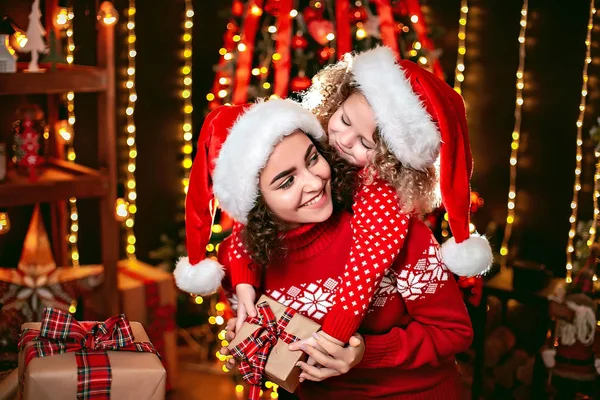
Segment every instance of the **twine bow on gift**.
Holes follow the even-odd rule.
[[[68,313],[56,309],[46,308],[43,313],[40,330],[26,329],[22,332],[19,344],[20,351],[25,350],[25,368],[34,357],[43,357],[72,352],[76,353],[78,385],[77,392],[77,399],[92,400],[110,400],[112,374],[107,351],[129,351],[153,353],[159,356],[151,342],[136,342],[129,322],[124,314],[112,317],[103,322],[83,323],[78,322]],[[21,379],[21,394],[23,394],[24,383]],[[32,346],[26,347],[29,342],[34,342]]]
[[[289,307],[285,310],[282,316],[277,320],[272,310],[267,302],[262,302],[257,305],[258,317],[252,317],[248,316],[245,321],[249,323],[261,326],[248,337],[232,349],[235,356],[241,360],[239,368],[243,378],[250,386],[249,400],[258,400],[260,396],[260,387],[268,356],[278,340],[290,344],[301,339],[294,335],[287,333],[285,329],[297,311]]]

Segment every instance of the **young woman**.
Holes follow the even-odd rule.
[[[323,145],[318,142],[325,134],[311,113],[288,100],[273,100],[248,107],[225,107],[210,114],[201,132],[202,149],[194,162],[188,194],[186,214],[189,259],[178,264],[175,275],[178,286],[185,291],[197,292],[198,270],[208,270],[207,265],[217,266],[214,261],[201,260],[210,230],[210,207],[213,190],[222,208],[235,219],[245,223],[245,248],[257,250],[251,256],[270,260],[262,272],[263,282],[260,289],[279,302],[320,323],[332,308],[337,287],[343,279],[347,255],[353,245],[352,216],[344,210],[344,203],[352,203],[353,174],[340,170],[340,162],[326,162],[333,154],[319,151]],[[304,381],[297,394],[305,399],[340,398],[401,398],[405,399],[458,398],[457,377],[454,355],[468,348],[472,338],[472,328],[456,282],[441,260],[438,245],[427,227],[417,217],[411,217],[403,248],[375,292],[373,301],[359,330],[364,337],[365,351],[360,363],[346,374],[318,383]],[[237,255],[227,239],[220,247],[219,261],[227,267]],[[227,134],[212,171],[211,157],[203,157],[217,147]],[[312,366],[301,364],[304,380],[319,379],[310,372]],[[370,268],[366,261],[362,268]]]

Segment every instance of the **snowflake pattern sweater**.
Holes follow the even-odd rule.
[[[351,222],[353,235],[352,242],[342,277],[341,284],[337,286],[337,296],[332,308],[323,322],[323,331],[344,343],[348,342],[351,335],[356,332],[382,279],[401,249],[407,232],[410,215],[400,213],[399,201],[395,189],[380,179],[376,179],[370,184],[362,182],[354,198],[353,215]],[[234,244],[234,257],[231,266],[232,284],[249,283],[256,287],[259,285],[258,269],[253,266],[241,240],[240,226],[236,226],[232,233]]]
[[[358,331],[364,336],[366,348],[362,361],[348,373],[319,383],[304,382],[297,392],[302,399],[371,399],[375,398],[404,399],[458,399],[457,373],[453,355],[468,349],[472,339],[472,329],[468,314],[455,280],[440,259],[439,246],[428,227],[417,218],[411,218],[403,249],[374,292],[373,300]],[[266,294],[319,323],[323,322],[334,307],[337,289],[343,280],[346,259],[353,242],[350,213],[335,214],[328,222],[315,225],[305,225],[288,233],[284,241],[288,249],[286,259],[269,264],[262,289]],[[223,287],[231,289],[231,265],[236,256],[235,245],[230,237],[220,245],[219,260],[226,268],[228,274]]]

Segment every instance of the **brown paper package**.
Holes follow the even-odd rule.
[[[305,361],[307,357],[305,353],[301,351],[290,351],[287,344],[281,340],[278,340],[268,357],[265,369],[265,377],[291,393],[295,391],[299,383],[299,376],[302,370],[295,365],[299,361]],[[296,313],[287,326],[286,331],[302,339],[310,338],[313,333],[317,332],[320,328],[319,324],[297,313]],[[234,340],[229,345],[229,349],[232,349],[258,329],[259,325],[244,323]],[[256,304],[266,301],[270,306],[277,319],[281,318],[287,307],[281,304],[267,296],[262,295]]]
[[[125,274],[118,272],[118,287],[121,305],[121,311],[126,314],[129,320],[137,321],[144,325],[149,321],[148,313],[153,311],[146,308],[145,290],[144,283]],[[146,264],[137,260],[122,260],[117,264],[121,268],[130,268],[149,279],[158,282],[159,292],[159,306],[167,305],[176,306],[177,293],[172,274]],[[161,355],[166,362],[168,380],[174,387],[177,380],[177,337],[176,330],[163,332],[164,348]],[[103,302],[102,293],[98,291],[92,296],[86,296],[84,317],[88,319],[102,318]]]
[[[165,396],[166,372],[158,357],[154,354],[148,353],[125,351],[108,351],[112,374],[111,399],[118,400],[163,400]],[[25,379],[23,400],[32,400],[48,399],[57,400],[71,400],[77,398],[77,369],[75,353],[67,353],[45,357],[34,357],[25,370],[24,365],[24,350],[19,353],[19,376]],[[136,342],[148,342],[149,340],[141,324],[134,322],[130,322]],[[22,329],[40,329],[41,323],[26,323],[22,325]],[[32,341],[27,346],[33,346]]]

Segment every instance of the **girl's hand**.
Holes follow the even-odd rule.
[[[255,306],[256,296],[256,292],[253,286],[249,284],[242,283],[236,286],[236,293],[238,300],[237,317],[237,321],[235,325],[235,332],[238,332],[241,327],[246,319],[247,316],[256,317],[257,313]]]

